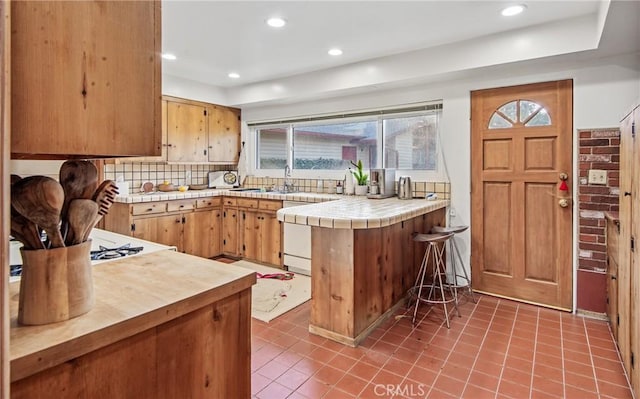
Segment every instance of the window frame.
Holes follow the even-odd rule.
[[[249,123],[249,136],[251,145],[247,160],[248,161],[247,170],[249,174],[258,177],[283,178],[285,169],[258,169],[259,140],[257,132],[261,129],[267,128],[286,127],[287,131],[286,146],[287,164],[293,166],[294,147],[293,134],[294,127],[316,125],[323,123],[335,123],[341,121],[345,123],[375,120],[377,128],[376,138],[377,142],[376,156],[379,161],[377,167],[383,167],[385,163],[385,149],[384,136],[382,127],[384,119],[403,117],[413,117],[422,115],[435,114],[437,119],[438,129],[436,136],[436,170],[396,169],[396,181],[401,176],[408,176],[417,181],[441,181],[445,174],[443,162],[441,137],[442,131],[442,115],[444,111],[441,102],[431,102],[440,106],[432,109],[406,111],[390,109],[375,115],[373,113],[361,116],[343,116],[336,114],[334,118],[329,116],[316,118],[310,117],[306,120],[297,119],[290,122],[285,121],[258,123]],[[345,175],[345,170],[296,169],[292,167],[291,172],[291,177],[301,179],[324,179],[343,180]]]

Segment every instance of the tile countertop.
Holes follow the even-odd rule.
[[[277,217],[280,221],[297,224],[332,228],[359,229],[375,228],[388,226],[427,213],[449,206],[450,200],[442,200],[428,201],[424,199],[401,200],[396,197],[384,199],[368,199],[364,197],[346,197],[342,196],[340,200],[313,204],[281,209],[277,211]]]
[[[303,192],[284,194],[270,192],[248,191],[236,191],[221,189],[209,189],[207,190],[191,190],[184,192],[172,191],[174,192],[156,192],[149,194],[135,194],[127,196],[117,196],[115,201],[121,203],[132,203],[149,202],[182,199],[221,196],[228,196],[250,198],[256,198],[291,201],[318,202],[330,201],[345,198],[345,195],[311,193]]]

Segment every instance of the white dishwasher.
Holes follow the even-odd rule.
[[[289,271],[302,274],[309,276],[311,275],[311,226],[291,223],[284,223],[284,241],[283,245],[284,253],[284,258],[283,262]],[[307,202],[291,201],[283,201],[283,208],[312,204]]]

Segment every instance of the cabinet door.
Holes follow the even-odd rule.
[[[115,2],[77,1],[39,1],[35,2],[12,2],[11,7],[11,50],[12,120],[11,149],[13,158],[34,158],[68,159],[73,155],[98,158],[108,156],[159,156],[161,148],[161,69],[160,1]]]
[[[162,244],[176,247],[179,252],[184,252],[184,248],[182,243],[183,227],[182,219],[183,215],[179,214],[169,215],[157,217],[157,225],[156,242]]]
[[[618,335],[618,344],[621,356],[627,372],[631,375],[631,339],[630,334],[633,326],[630,321],[631,264],[631,258],[632,218],[632,193],[634,177],[633,162],[634,157],[633,148],[632,125],[632,115],[622,120],[620,143],[620,224],[618,270],[618,314],[619,318]]]
[[[275,213],[260,213],[260,219],[261,225],[260,227],[261,261],[281,268],[282,257],[281,253],[282,249],[282,225],[280,221],[278,221]]]
[[[241,234],[242,256],[247,259],[256,260],[260,260],[261,256],[260,228],[260,218],[261,214],[253,211],[242,211],[241,227],[240,228]]]
[[[237,163],[239,158],[241,130],[240,125],[240,110],[236,109],[218,106],[214,106],[209,109],[208,141],[209,155],[208,160],[212,163]]]
[[[170,162],[207,162],[206,129],[206,108],[202,106],[177,102],[169,101],[167,105],[168,140],[167,147],[167,160]]]
[[[238,210],[235,208],[224,208],[222,222],[222,253],[235,256],[239,255],[238,246]]]
[[[136,238],[154,242],[158,242],[157,236],[158,228],[157,218],[153,217],[148,218],[138,218],[133,220],[131,235]],[[111,231],[115,231],[116,230],[107,229]]]
[[[203,257],[209,258],[219,255],[220,244],[219,241],[220,237],[218,233],[221,226],[216,224],[220,222],[219,218],[220,210],[208,210],[206,211],[194,212],[184,214],[185,220],[183,228],[183,241],[185,253]]]
[[[638,247],[640,239],[640,140],[640,107],[637,107],[634,112],[634,129],[633,142],[634,147],[633,154],[633,172],[632,209],[631,220],[633,221],[631,232],[634,243],[634,250],[631,254],[630,269],[630,298],[629,302],[630,306],[630,347],[634,359],[630,374],[632,385],[637,398],[640,394],[640,304],[640,250]]]

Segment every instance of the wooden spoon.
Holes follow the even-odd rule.
[[[60,219],[60,214],[64,201],[64,191],[60,184],[53,179],[45,176],[30,176],[14,183],[11,189],[11,203],[17,212],[27,219],[45,230],[53,248],[63,247],[64,243],[59,229]]]
[[[97,213],[90,228],[86,232],[86,234],[83,238],[85,242],[87,240],[92,228],[100,221],[103,216],[107,214],[109,209],[114,202],[116,197],[119,193],[118,188],[115,182],[111,180],[104,180],[96,190],[92,198],[98,206],[99,208]]]
[[[85,235],[87,238],[97,216],[99,205],[91,199],[75,199],[69,204],[68,213],[68,222],[69,226],[65,241],[68,246],[76,245],[80,244],[86,240]]]
[[[62,230],[65,236],[68,229],[67,223],[68,215],[68,207],[71,201],[75,199],[91,199],[98,185],[98,173],[97,169],[93,163],[89,161],[75,160],[69,160],[62,163],[59,173],[59,181],[63,188],[64,192],[64,202],[61,213],[61,217],[63,222]]]
[[[39,228],[33,223],[17,212],[13,206],[11,206],[11,235],[16,239],[24,244],[25,249],[45,249],[44,244],[41,239]]]

